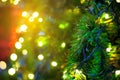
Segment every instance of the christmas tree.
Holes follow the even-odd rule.
[[[0,30],[1,30],[0,35],[0,54],[0,80],[61,80],[62,78],[62,72],[65,66],[66,62],[66,55],[67,55],[72,32],[77,20],[80,13],[80,12],[79,8],[74,6],[73,3],[75,3],[71,0],[72,1],[62,0],[30,0],[32,1],[26,0],[1,0],[0,3],[0,12],[1,10],[0,17],[0,26],[2,26]]]
[[[77,0],[76,3],[77,6],[79,6],[81,13],[79,21],[76,25],[77,26],[75,30],[75,32],[73,36],[74,40],[71,43],[71,48],[69,49],[68,62],[67,66],[64,71],[63,74],[63,79],[66,80],[109,80],[119,80],[120,76],[120,33],[120,8],[119,10],[120,4],[120,0],[81,0],[79,1]]]

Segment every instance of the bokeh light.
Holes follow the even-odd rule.
[[[120,70],[116,70],[115,73],[116,78],[118,76],[120,76]]]
[[[35,12],[31,15],[35,18],[39,16],[39,12],[35,11]]]
[[[61,45],[62,48],[65,48],[66,44],[64,41]]]
[[[24,38],[22,37],[20,37],[19,40],[19,42],[23,43],[24,42]]]
[[[34,74],[33,73],[29,73],[28,76],[29,79],[34,79]]]
[[[112,49],[113,48],[106,48],[106,52],[110,52]]]
[[[16,71],[14,68],[10,68],[8,71],[8,74],[12,76],[13,75],[17,72]]]
[[[109,19],[110,17],[108,13],[105,14],[105,19]]]
[[[10,58],[12,61],[16,61],[17,59],[17,55],[14,53],[12,53],[10,57]]]
[[[26,32],[28,27],[26,27],[28,26],[24,24],[20,26],[20,32]]]
[[[43,60],[44,58],[45,57],[41,54],[39,54],[38,57],[39,60]]]
[[[38,41],[38,46],[41,47],[43,46],[43,42],[41,40],[39,43]]]
[[[7,0],[0,0],[3,2],[7,2]]]
[[[38,21],[39,22],[43,22],[43,18],[39,18]]]
[[[33,22],[34,21],[34,17],[30,17],[29,20],[29,22]]]
[[[16,42],[15,45],[16,49],[21,49],[22,48],[22,44],[20,42]]]
[[[28,50],[27,49],[23,49],[22,52],[23,55],[27,55],[28,54]]]
[[[23,11],[22,13],[22,17],[27,17],[28,14],[27,11]]]
[[[116,0],[117,3],[120,3],[120,0]]]
[[[51,64],[54,68],[55,67],[57,66],[57,62],[56,61],[52,61]]]
[[[0,61],[0,69],[5,70],[6,69],[7,65],[5,61]]]

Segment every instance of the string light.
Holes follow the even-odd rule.
[[[55,67],[57,66],[57,62],[56,61],[52,61],[51,64],[54,68]]]
[[[38,59],[41,60],[45,59],[44,58],[44,57],[41,53],[39,56],[38,54]]]
[[[12,76],[13,75],[17,72],[16,71],[14,68],[10,68],[8,71],[8,74]]]
[[[23,51],[22,49],[22,54],[25,55],[29,54],[28,53],[28,52],[25,48]]]
[[[3,2],[7,2],[7,0],[0,0]]]
[[[20,42],[16,42],[15,45],[15,46],[17,49],[21,49],[22,48],[22,44]]]
[[[34,79],[34,74],[33,73],[29,73],[28,76],[29,79]]]
[[[23,11],[22,13],[22,17],[26,17],[28,15],[27,11]]]
[[[5,70],[6,69],[7,65],[5,61],[0,61],[0,69]]]
[[[12,61],[16,61],[17,59],[17,55],[14,53],[12,53],[10,57],[10,58]]]
[[[117,3],[120,3],[120,0],[116,0]]]

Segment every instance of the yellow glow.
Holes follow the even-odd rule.
[[[28,28],[27,25],[24,24],[20,26],[20,32],[26,32],[27,28]]]
[[[43,42],[41,40],[38,44],[39,47],[42,47],[43,46]]]
[[[80,0],[80,2],[82,5],[85,1],[86,0]]]
[[[12,76],[13,75],[17,72],[16,71],[14,68],[10,68],[8,71],[8,74]]]
[[[30,17],[29,20],[29,22],[33,22],[34,21],[34,17]]]
[[[120,75],[120,70],[116,70],[115,73],[115,75],[116,77]]]
[[[56,61],[52,61],[51,64],[54,68],[55,67],[57,66],[57,62]]]
[[[43,18],[39,18],[38,21],[39,22],[43,22]]]
[[[0,69],[5,70],[6,69],[7,65],[5,61],[0,61]]]
[[[13,3],[15,5],[17,5],[18,4],[20,0],[14,0]]]
[[[10,57],[10,58],[12,61],[16,61],[17,59],[17,55],[14,53],[12,53]]]
[[[65,48],[66,44],[64,41],[61,45],[62,48]]]
[[[29,79],[34,79],[34,74],[33,73],[29,73],[28,76]]]
[[[120,0],[116,0],[117,3],[120,3]]]
[[[26,17],[28,15],[27,11],[23,11],[22,14],[23,17]]]
[[[41,53],[39,56],[38,54],[38,59],[41,60],[45,59],[44,58],[44,57]]]
[[[19,40],[19,42],[23,43],[24,42],[24,38],[22,37],[20,37]]]
[[[19,62],[16,62],[15,64],[16,72],[20,67],[20,66]]]
[[[39,16],[39,14],[36,10],[36,12],[34,12],[32,16],[35,18]]]
[[[20,42],[16,42],[15,45],[15,46],[17,49],[21,49],[22,48],[22,44]]]
[[[0,0],[3,2],[7,2],[7,0]]]
[[[22,49],[22,54],[25,55],[29,54],[28,53],[28,52],[25,48],[23,51]]]

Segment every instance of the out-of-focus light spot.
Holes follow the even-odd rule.
[[[17,5],[18,4],[20,0],[14,0],[13,3],[15,5]]]
[[[43,22],[43,18],[39,18],[38,21],[39,22]]]
[[[64,41],[61,45],[62,48],[65,48],[66,44]]]
[[[28,27],[26,27],[28,26],[24,24],[20,26],[20,32],[26,32]]]
[[[7,0],[0,0],[3,2],[7,2]]]
[[[77,74],[81,74],[83,72],[80,70],[76,69],[75,71]]]
[[[29,52],[25,49],[23,49],[22,52],[23,55],[27,55],[28,53]]]
[[[14,53],[12,53],[10,57],[10,58],[12,61],[16,61],[17,59],[17,55]]]
[[[59,24],[59,26],[60,29],[66,29],[64,28],[68,27],[69,23],[63,23]]]
[[[39,16],[39,13],[37,11],[33,13],[32,16],[35,18]]]
[[[120,76],[120,70],[116,70],[115,73],[116,78],[118,76]]]
[[[22,44],[20,42],[16,42],[15,45],[15,46],[17,49],[21,49],[22,48]]]
[[[29,22],[33,22],[34,21],[34,17],[30,17],[29,20]]]
[[[20,67],[20,66],[19,62],[16,62],[15,64],[16,72]]]
[[[24,42],[24,38],[22,37],[20,37],[19,40],[19,42],[23,43]]]
[[[34,74],[33,73],[29,73],[28,76],[29,79],[34,79]]]
[[[41,47],[43,46],[43,42],[41,40],[39,43],[38,41],[38,46]]]
[[[5,70],[6,69],[7,65],[5,61],[0,61],[0,69]]]
[[[12,76],[13,75],[17,72],[16,71],[14,68],[10,68],[8,71],[8,74]]]
[[[57,62],[56,61],[52,61],[51,64],[54,68],[55,67],[57,66]]]
[[[79,14],[80,12],[79,8],[74,8],[73,11],[74,14]]]
[[[105,19],[109,19],[110,17],[108,13],[105,14]]]
[[[22,13],[22,17],[26,17],[28,15],[27,11],[23,11]]]
[[[116,0],[117,3],[120,3],[120,0]]]
[[[80,2],[82,5],[85,1],[86,0],[80,0]]]
[[[41,31],[37,34],[43,36],[45,35],[45,32]]]
[[[41,60],[45,59],[44,58],[44,57],[41,53],[39,56],[38,54],[38,59]]]
[[[106,48],[106,52],[110,52],[112,48]]]

